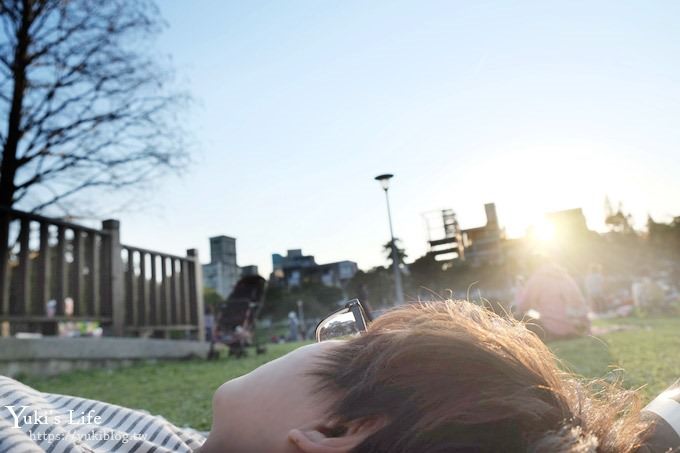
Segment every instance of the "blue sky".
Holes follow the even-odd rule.
[[[423,211],[453,207],[464,228],[484,224],[484,202],[496,202],[500,221],[511,237],[520,235],[545,212],[582,206],[592,229],[602,229],[604,196],[622,201],[641,226],[649,213],[662,220],[680,214],[680,39],[678,2],[404,1],[196,1],[162,0],[159,5],[169,26],[156,43],[159,52],[172,58],[179,81],[197,100],[188,118],[196,145],[194,163],[182,178],[170,177],[158,183],[145,211],[121,214],[123,240],[129,243],[176,253],[195,246],[207,260],[209,235],[225,234],[236,237],[239,265],[256,264],[269,273],[271,253],[299,247],[322,262],[351,259],[365,268],[385,262],[380,247],[389,239],[384,198],[373,176],[386,172],[395,173],[391,193],[395,231],[412,259],[427,251]]]

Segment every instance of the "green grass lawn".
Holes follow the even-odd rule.
[[[145,409],[154,414],[159,414],[181,426],[191,426],[200,430],[209,430],[211,421],[211,397],[216,388],[226,381],[242,374],[297,347],[300,343],[278,345],[269,345],[267,354],[258,356],[252,355],[241,360],[223,358],[213,363],[199,360],[138,365],[122,369],[75,372],[48,379],[26,378],[24,382],[46,392],[70,394],[109,402],[129,407]],[[570,370],[587,377],[601,377],[617,369],[624,368],[624,385],[633,388],[643,387],[642,391],[647,398],[654,396],[680,377],[680,318],[660,319],[632,319],[605,320],[595,324],[599,327],[623,326],[628,329],[604,334],[597,338],[586,338],[552,343],[551,347]]]
[[[552,349],[570,370],[585,377],[601,377],[609,373],[623,373],[624,385],[629,388],[641,388],[642,393],[649,399],[661,392],[680,377],[680,317],[659,319],[627,318],[595,322],[596,327],[607,327],[620,326],[628,329],[605,334],[595,338],[591,337],[551,343]]]
[[[45,392],[74,395],[108,402],[132,408],[147,410],[151,413],[161,415],[179,426],[190,426],[199,430],[209,430],[212,418],[211,407],[212,396],[215,390],[226,381],[244,374],[259,366],[299,347],[303,343],[267,344],[267,353],[258,356],[251,350],[248,357],[240,359],[226,358],[226,350],[222,354],[223,358],[217,361],[198,360],[174,361],[141,364],[114,370],[79,371],[48,378],[33,378],[19,379],[23,382]]]

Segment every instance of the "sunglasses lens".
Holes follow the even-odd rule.
[[[317,341],[322,341],[356,335],[360,333],[358,329],[354,315],[351,311],[347,310],[335,314],[321,322],[316,331]]]

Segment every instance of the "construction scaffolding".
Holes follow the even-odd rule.
[[[461,233],[455,212],[451,208],[424,212],[422,216],[425,222],[428,237],[429,253],[433,255],[437,261],[451,261],[457,259],[464,259],[464,248]]]

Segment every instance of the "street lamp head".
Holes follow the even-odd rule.
[[[391,174],[383,174],[376,176],[374,179],[380,182],[381,186],[382,186],[383,190],[387,191],[389,187],[389,183],[390,179],[394,176]]]

